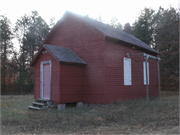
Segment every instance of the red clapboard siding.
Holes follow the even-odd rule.
[[[62,96],[61,97],[61,102],[62,104],[67,103],[78,102],[82,102],[83,95],[75,95],[77,96],[73,95],[64,95]]]
[[[61,63],[60,68],[60,98],[60,102],[63,103],[67,103],[74,102],[83,101],[83,74],[84,68],[83,66],[67,65],[62,65]]]
[[[85,103],[92,103],[90,104],[94,103],[97,103],[106,104],[105,100],[104,95],[98,95],[94,94],[96,95],[84,95],[83,99],[84,98],[85,100],[86,98]]]
[[[82,95],[83,93],[83,86],[82,85],[78,86],[66,86],[62,85],[60,86],[61,90],[61,94],[64,95],[69,95],[67,94],[72,95],[78,94],[76,95]]]
[[[101,94],[103,98],[92,98],[96,101],[92,101],[95,102],[104,103],[104,83],[105,79],[104,70],[104,50],[105,52],[104,43],[104,35],[102,35],[99,31],[95,30],[92,26],[88,25],[83,21],[72,15],[67,15],[66,17],[54,34],[46,41],[46,44],[54,45],[64,47],[70,48],[73,51],[82,59],[87,63],[82,72],[82,68],[77,66],[73,66],[67,65],[69,66],[61,65],[60,68],[60,84],[61,102],[73,102],[80,100],[77,98],[81,97],[81,100],[85,103],[89,101],[88,96],[89,95],[92,99],[91,95],[94,94]],[[82,88],[84,94],[87,94],[86,97],[80,96],[79,95],[80,88]],[[68,95],[72,94],[71,97],[66,96],[68,92]],[[84,87],[80,87],[80,86],[84,86]],[[77,94],[75,94],[76,92],[77,90]],[[70,86],[72,87],[67,87]]]
[[[130,99],[146,97],[146,85],[144,85],[143,77],[143,65],[144,57],[141,55],[134,55],[130,57],[131,59],[131,63],[132,85],[128,86],[124,86],[124,74],[123,57],[127,57],[127,53],[131,54],[132,53],[142,53],[142,51],[140,50],[134,50],[130,47],[120,44],[116,43],[112,43],[107,41],[106,44],[105,65],[107,66],[105,67],[106,73],[106,101],[109,102],[114,102],[120,99]],[[158,91],[157,68],[157,64],[156,60],[152,59],[148,59],[149,65],[150,80],[149,91],[149,95],[152,96],[157,96]]]
[[[65,86],[63,85],[67,86],[71,86],[74,85],[72,86],[81,85],[83,84],[83,77],[82,76],[78,77],[79,76],[73,77],[75,76],[71,76],[67,77],[61,77],[60,80],[61,78],[60,84],[61,82],[61,86]]]
[[[84,92],[83,90],[84,95],[104,95],[104,91],[102,90],[104,90],[104,86],[100,85],[100,86],[91,85],[93,86],[90,85],[88,86],[84,86]]]

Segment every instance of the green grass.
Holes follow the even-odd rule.
[[[51,134],[78,133],[76,134],[84,133],[88,133],[95,134],[99,133],[106,134],[118,134],[125,133],[123,134],[132,133],[136,134],[145,133],[163,133],[170,134],[179,132],[178,128],[179,126],[179,95],[163,96],[160,101],[157,97],[151,97],[148,105],[146,98],[126,101],[117,102],[113,104],[103,105],[96,105],[94,104],[82,107],[83,108],[68,108],[64,110],[58,111],[54,108],[50,108],[46,110],[39,111],[29,110],[27,108],[34,100],[33,95],[29,95],[27,96],[1,96],[1,120],[2,124],[1,126],[2,132],[8,134],[12,133],[16,134],[27,133],[31,134],[35,133],[40,134]]]

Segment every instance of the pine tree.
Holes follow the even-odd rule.
[[[151,45],[153,40],[153,36],[151,35],[153,35],[154,27],[153,28],[154,24],[154,19],[155,11],[153,9],[149,8],[145,8],[145,9],[141,11],[141,15],[139,16],[137,22],[136,20],[134,24],[133,22],[132,30],[133,30],[132,34],[139,39],[145,43],[149,45]]]
[[[2,85],[5,85],[6,83],[5,79],[7,75],[6,71],[8,67],[8,57],[12,52],[12,48],[13,46],[11,40],[13,38],[13,34],[10,26],[11,26],[10,20],[5,16],[0,16],[1,33],[1,51],[0,49],[1,53],[1,74],[2,72],[1,79]]]
[[[169,9],[163,11],[162,17],[160,18],[156,28],[155,45],[156,45],[155,48],[157,50],[162,54],[161,57],[162,60],[160,62],[161,78],[163,86],[163,89],[169,89],[178,90],[179,76],[179,14],[174,8],[170,7]]]

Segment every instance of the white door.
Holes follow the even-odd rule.
[[[46,99],[50,99],[50,64],[43,64],[43,98]]]
[[[41,81],[40,86],[40,95],[41,95],[40,97],[44,99],[51,99],[51,74],[52,62],[50,61],[44,61],[42,62],[41,63],[41,69],[40,67],[41,72],[40,77],[40,83]]]

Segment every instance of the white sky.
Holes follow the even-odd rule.
[[[0,0],[0,14],[3,15],[5,14],[11,21],[13,25],[15,23],[17,19],[24,15],[25,13],[28,14],[32,11],[37,10],[42,17],[48,23],[51,18],[54,17],[56,18],[56,21],[59,20],[65,11],[68,10],[75,12],[82,15],[87,15],[87,13],[90,17],[97,18],[100,14],[105,22],[106,22],[110,21],[112,17],[116,17],[120,23],[124,26],[124,24],[128,22],[132,25],[132,23],[136,20],[140,13],[140,11],[144,9],[144,7],[150,7],[155,10],[156,10],[161,6],[166,9],[170,5],[176,9],[178,8],[178,0],[169,0],[171,1],[165,0]]]

